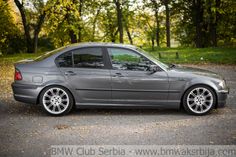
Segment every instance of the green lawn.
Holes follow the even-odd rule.
[[[154,50],[154,51],[150,48],[143,48],[152,55],[164,62],[168,63],[197,64],[207,63],[222,64],[236,64],[236,48],[204,48],[200,49],[196,48],[159,48]],[[21,53],[21,54],[10,55],[2,56],[0,54],[0,63],[13,63],[20,60],[27,59],[33,59],[43,54],[44,53],[29,54],[25,53]],[[179,56],[178,60],[176,57],[176,52],[178,52]],[[159,53],[161,54],[161,58],[159,58]]]
[[[174,63],[193,64],[211,63],[216,64],[236,64],[236,48],[200,48],[202,49],[196,48],[160,48],[153,50],[150,48],[143,48],[148,52],[149,52],[154,56],[160,60],[167,63]],[[176,57],[176,52],[178,52],[179,56],[178,60]],[[159,53],[161,54],[161,58],[159,58]]]
[[[34,59],[43,54],[44,53],[37,53],[31,54],[25,53],[22,53],[18,54],[4,55],[6,56],[2,55],[0,55],[0,64],[1,62],[12,63],[17,62],[17,61],[25,59]]]

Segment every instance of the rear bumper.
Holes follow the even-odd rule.
[[[37,99],[39,94],[41,90],[41,88],[35,85],[29,85],[14,83],[12,83],[13,95],[15,100],[18,101],[26,103],[35,104],[37,104]]]
[[[225,106],[226,104],[226,100],[228,96],[229,92],[229,88],[226,89],[217,91],[218,105],[216,106],[220,108]]]

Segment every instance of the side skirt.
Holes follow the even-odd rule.
[[[180,102],[176,102],[177,101],[173,102],[166,102],[164,106],[164,104],[162,105],[154,104],[156,105],[150,104],[144,104],[146,105],[140,104],[112,104],[96,103],[76,103],[76,108],[133,108],[131,109],[136,108],[153,108],[158,109],[156,108],[164,109],[162,108],[167,109],[179,109],[180,107]]]

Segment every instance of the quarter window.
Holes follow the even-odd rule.
[[[151,64],[152,64],[149,60],[142,56],[130,50],[118,48],[107,48],[108,52],[111,59],[113,69],[121,70],[125,70],[142,71],[147,71]]]
[[[102,48],[83,48],[75,50],[73,52],[74,63],[74,67],[89,68],[102,68],[104,67],[103,58]]]

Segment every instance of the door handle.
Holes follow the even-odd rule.
[[[67,71],[63,74],[67,75],[71,75],[69,76],[75,75],[77,74],[72,71]]]
[[[115,73],[116,74],[112,76],[114,77],[125,77],[120,73]]]

